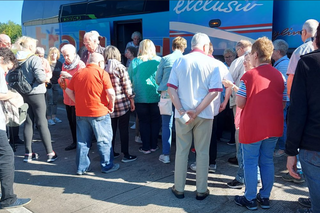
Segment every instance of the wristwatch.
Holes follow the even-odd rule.
[[[180,107],[182,108],[178,109],[178,111],[179,113],[184,112],[185,112],[184,108]]]

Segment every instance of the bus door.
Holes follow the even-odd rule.
[[[118,48],[121,54],[122,60],[123,63],[126,64],[126,59],[124,55],[125,53],[125,49],[128,42],[132,41],[131,37],[133,32],[137,31],[141,33],[142,33],[142,21],[141,19],[137,19],[135,20],[115,21],[113,25],[114,33],[114,39],[111,43]]]

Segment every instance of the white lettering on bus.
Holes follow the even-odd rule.
[[[220,12],[229,13],[235,11],[239,12],[240,11],[248,12],[249,11],[258,6],[262,6],[263,4],[250,3],[244,4],[240,3],[237,1],[232,1],[227,4],[224,2],[213,0],[179,0],[176,5],[174,9],[177,15],[183,12],[188,11],[188,12],[192,10],[196,12],[200,11],[201,10],[208,12],[206,11],[216,11]]]

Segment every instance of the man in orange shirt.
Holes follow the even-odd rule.
[[[77,169],[77,174],[80,175],[84,174],[89,170],[90,160],[88,155],[92,140],[93,134],[96,138],[100,156],[101,172],[106,173],[115,171],[119,169],[119,164],[113,164],[112,135],[111,119],[109,113],[113,112],[114,109],[115,93],[108,73],[103,70],[105,64],[103,56],[98,53],[92,53],[90,56],[86,67],[74,74],[66,90],[66,92],[71,99],[75,102],[77,121],[77,155],[76,159]]]

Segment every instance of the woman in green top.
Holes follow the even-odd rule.
[[[138,58],[133,59],[128,70],[129,75],[132,83],[135,94],[135,99],[134,99],[137,115],[138,113],[141,137],[143,144],[139,149],[139,151],[145,154],[150,154],[158,149],[157,143],[160,126],[161,119],[158,104],[160,98],[160,94],[158,92],[158,86],[155,79],[156,72],[161,59],[160,57],[156,55],[155,46],[151,40],[147,39],[140,42],[138,53]]]

